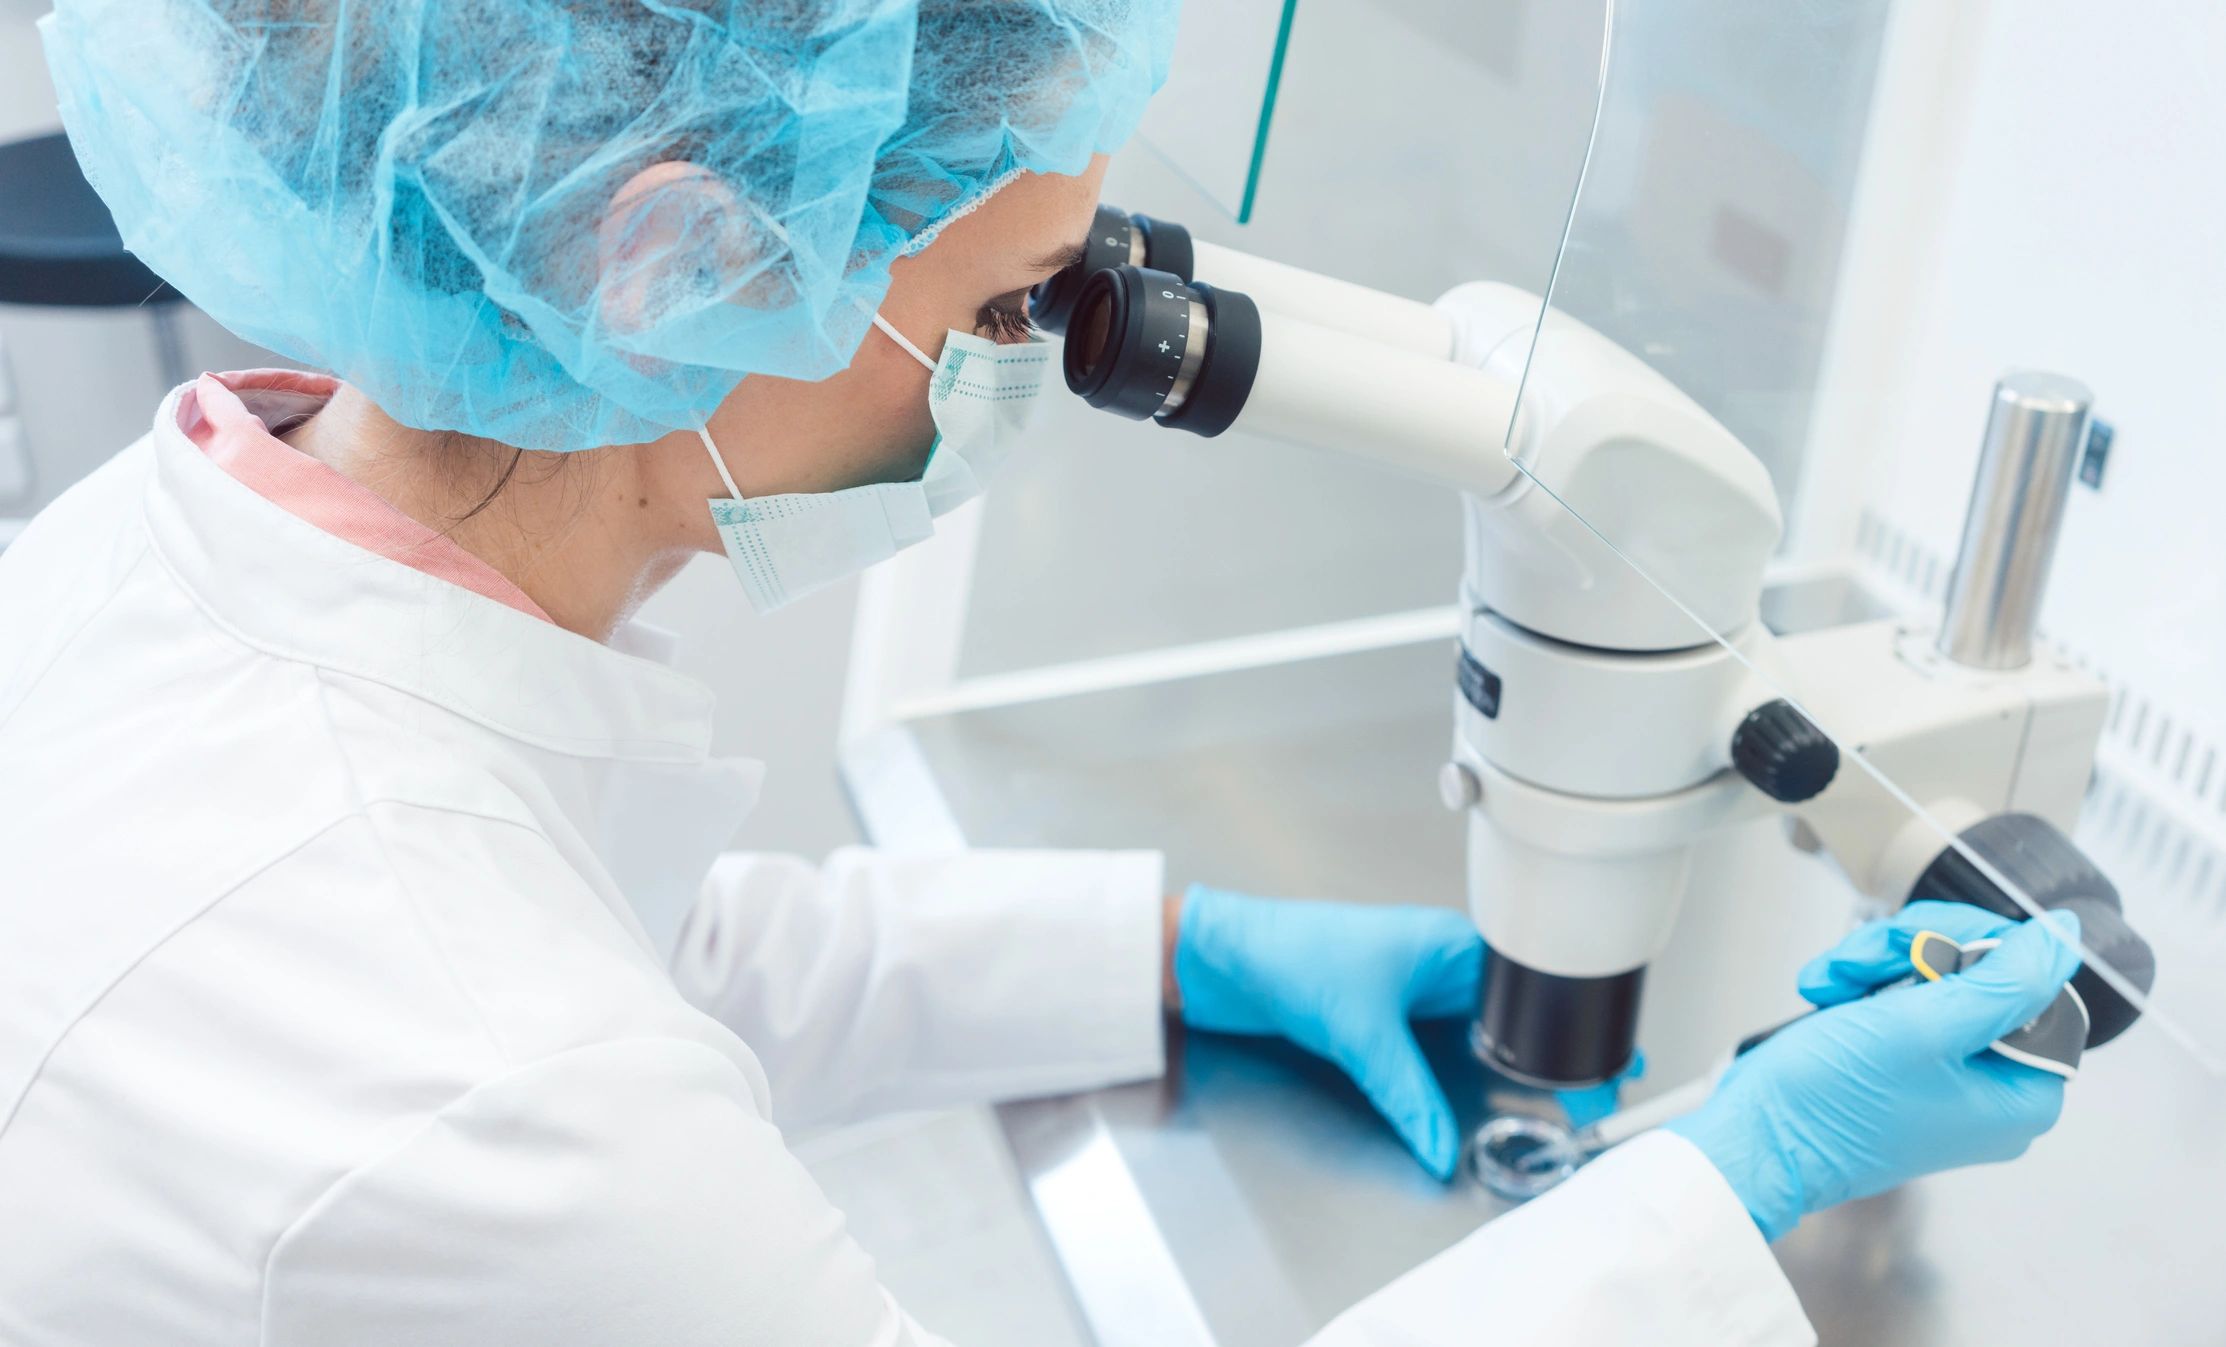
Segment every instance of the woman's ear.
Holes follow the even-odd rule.
[[[635,174],[614,195],[598,231],[598,312],[601,322],[619,334],[647,331],[673,315],[727,302],[749,281],[747,270],[760,250],[752,246],[746,208],[724,182],[704,167],[683,160],[660,163]]]

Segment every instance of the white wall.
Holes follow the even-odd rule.
[[[130,312],[35,310],[0,307],[0,376],[12,389],[25,451],[31,456],[27,491],[14,489],[25,477],[11,467],[0,475],[0,516],[27,515],[146,429],[154,402],[164,392],[152,326],[143,315]],[[32,25],[49,7],[47,0],[0,0],[0,142],[58,129],[52,88]],[[182,318],[182,334],[191,362],[219,369],[267,363],[268,357],[232,337],[195,312]],[[32,190],[7,183],[0,190]]]
[[[1904,8],[1889,76],[1896,86],[1857,226],[1866,263],[1842,297],[1853,334],[1836,366],[1839,441],[1822,446],[1882,525],[1868,541],[1920,557],[1912,573],[1944,582],[1970,486],[1992,382],[2006,368],[2037,365],[2084,379],[2118,436],[2101,490],[2074,489],[2043,617],[2044,626],[2124,690],[2108,747],[2119,764],[2139,769],[2215,830],[2226,810],[2226,619],[2226,531],[2219,527],[2226,458],[2219,450],[2219,401],[2226,384],[2226,125],[2216,64],[2226,45],[2226,11],[2207,0],[2163,0],[2133,8],[2053,0]]]
[[[59,125],[54,113],[51,84],[37,43],[32,38],[31,25],[52,6],[48,0],[0,0],[0,139],[11,139]]]

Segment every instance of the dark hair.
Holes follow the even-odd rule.
[[[492,483],[469,508],[449,520],[441,532],[445,535],[491,508],[528,466],[529,457],[548,460],[542,481],[553,480],[557,475],[575,472],[581,460],[592,456],[587,453],[539,453],[458,432],[442,432],[434,458],[439,468],[452,478],[483,476],[482,466],[500,459],[501,466]]]
[[[469,521],[489,508],[510,483],[525,455],[524,449],[511,448],[509,460],[494,483],[480,499],[463,513],[450,521],[444,533]],[[442,436],[441,456],[445,464],[453,467],[458,459],[478,457],[481,450],[492,443],[450,431]]]

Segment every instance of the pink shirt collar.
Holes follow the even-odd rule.
[[[265,499],[310,524],[342,540],[547,622],[547,613],[511,581],[455,541],[407,515],[368,488],[276,438],[319,413],[339,388],[333,377],[286,370],[260,369],[205,375],[181,394],[177,406],[178,428],[221,469]]]

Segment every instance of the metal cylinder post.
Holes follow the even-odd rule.
[[[1937,644],[1943,657],[1967,667],[1992,670],[2020,669],[2030,661],[2038,614],[2073,474],[2088,431],[2092,395],[2084,385],[2067,377],[2035,371],[2013,371],[1996,384],[1979,463]]]

